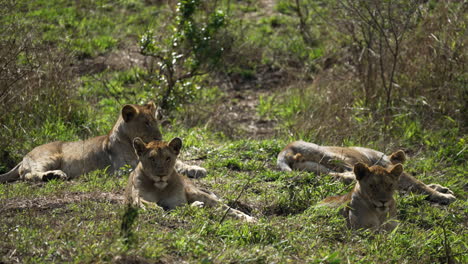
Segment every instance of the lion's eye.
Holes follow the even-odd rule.
[[[151,125],[149,121],[146,121],[145,124],[147,127],[150,127]]]
[[[169,158],[168,156],[166,159],[166,162],[170,162],[171,160],[170,156]]]

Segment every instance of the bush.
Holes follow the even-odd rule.
[[[332,43],[324,55],[332,64],[327,66],[325,60],[321,71],[316,74],[312,84],[297,84],[282,92],[283,96],[273,96],[276,104],[269,107],[268,100],[262,99],[259,109],[260,113],[268,113],[270,117],[281,120],[285,133],[308,139],[338,144],[376,145],[388,148],[388,142],[396,142],[408,144],[420,144],[427,135],[443,127],[445,131],[457,131],[452,139],[455,143],[458,137],[467,129],[466,119],[468,96],[466,88],[467,77],[465,67],[467,63],[465,37],[462,33],[467,26],[463,13],[463,5],[455,1],[443,2],[428,2],[417,5],[404,1],[381,2],[351,1],[342,0],[328,6],[333,15],[327,18],[330,23],[328,27],[331,36],[338,36],[339,41]]]
[[[204,6],[200,0],[185,0],[178,3],[175,17],[171,18],[173,22],[165,26],[167,34],[158,34],[159,38],[155,38],[155,31],[149,29],[141,38],[140,43],[142,54],[152,57],[156,66],[149,69],[148,79],[153,87],[157,87],[156,96],[161,98],[159,104],[163,110],[173,109],[183,103],[191,101],[195,96],[196,90],[200,89],[199,77],[213,70],[218,64],[225,49],[226,42],[222,42],[219,33],[226,24],[226,16],[220,9]]]
[[[7,167],[12,167],[25,152],[33,146],[51,139],[44,135],[39,136],[37,132],[47,124],[57,130],[59,126],[77,127],[84,119],[72,98],[74,83],[74,75],[70,66],[70,56],[63,52],[44,43],[38,42],[38,33],[33,25],[22,23],[20,19],[16,19],[15,6],[13,5],[1,9],[0,20],[0,69],[2,78],[0,80],[0,111],[5,114],[0,115],[0,146],[1,152],[0,166]]]

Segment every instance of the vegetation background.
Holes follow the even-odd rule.
[[[211,189],[229,204],[259,218],[259,224],[249,225],[230,219],[220,222],[223,213],[215,210],[183,207],[171,212],[163,212],[157,209],[137,212],[125,211],[121,197],[128,174],[120,178],[108,176],[105,171],[98,171],[69,182],[21,183],[0,185],[0,262],[40,263],[61,262],[168,263],[174,262],[232,263],[359,263],[467,263],[468,182],[467,149],[468,92],[467,49],[468,3],[463,1],[276,0],[184,0],[180,1],[166,0],[44,0],[28,1],[0,0],[0,112],[0,174],[16,165],[33,147],[50,141],[83,139],[108,133],[123,104],[156,101],[165,117],[162,129],[165,140],[177,135],[185,140],[182,160],[208,168],[208,178],[195,181],[197,185]],[[348,231],[336,211],[312,206],[327,196],[344,193],[351,188],[328,178],[300,172],[285,173],[275,170],[276,154],[289,142],[298,139],[328,145],[371,147],[387,153],[403,148],[410,158],[404,168],[426,183],[439,183],[453,190],[459,200],[447,206],[431,204],[421,195],[400,193],[397,198],[400,227],[390,234]]]

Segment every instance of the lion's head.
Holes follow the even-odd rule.
[[[169,143],[162,141],[152,141],[147,144],[140,138],[135,138],[133,142],[133,146],[141,164],[140,168],[146,176],[154,181],[154,186],[161,189],[166,187],[169,179],[173,172],[176,159],[182,147],[182,140],[179,138],[172,139]]]
[[[159,127],[159,122],[158,122],[156,105],[152,102],[147,103],[149,104],[143,105],[136,105],[130,104],[124,105],[121,111],[121,114],[123,121],[120,126],[121,131],[127,138],[131,140],[135,138],[135,137],[139,137],[145,141],[145,142],[149,142],[153,140],[161,140],[162,136]]]
[[[398,186],[399,177],[403,171],[403,167],[401,164],[397,164],[387,169],[377,165],[369,167],[363,163],[357,163],[354,167],[354,173],[359,185],[359,191],[363,199],[365,199],[372,203],[379,212],[388,212],[390,203],[393,201],[393,195]]]

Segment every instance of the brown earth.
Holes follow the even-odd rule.
[[[65,193],[61,196],[25,198],[0,199],[0,204],[2,204],[2,207],[0,207],[0,214],[6,214],[23,210],[29,210],[33,209],[38,211],[47,210],[64,207],[69,204],[82,202],[85,201],[108,202],[109,203],[123,203],[123,197],[121,194],[111,193],[102,193],[98,192],[86,193],[71,192],[69,193]]]

